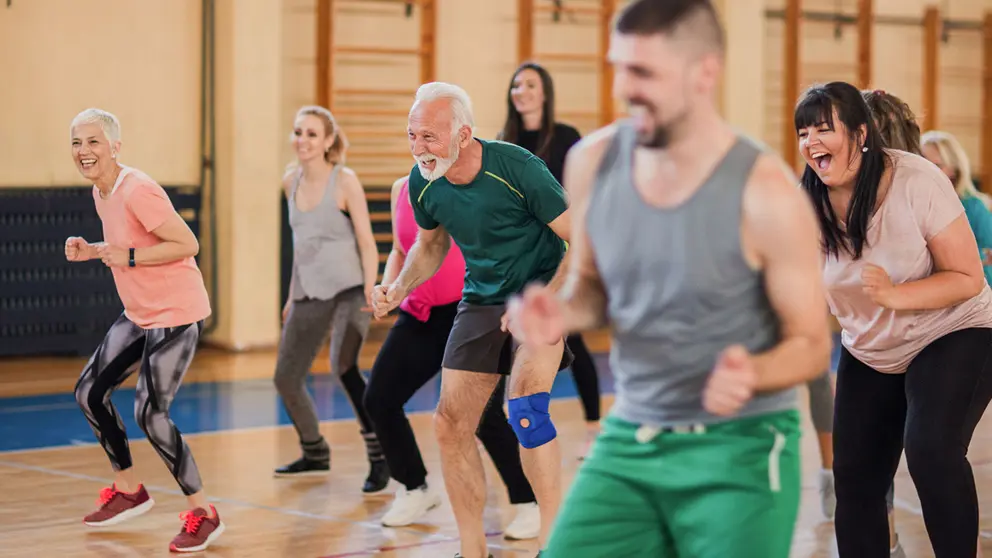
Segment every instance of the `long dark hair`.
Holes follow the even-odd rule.
[[[515,107],[512,97],[513,82],[522,71],[529,69],[535,71],[541,79],[544,96],[542,111],[541,125],[538,132],[538,140],[535,155],[548,163],[554,133],[555,115],[555,98],[553,82],[549,72],[542,66],[534,62],[524,62],[513,72],[507,92],[507,117],[503,127],[496,138],[510,143],[517,144],[523,128],[523,121],[521,113]]]
[[[835,130],[833,114],[835,110],[839,119],[847,129],[852,157],[860,155],[861,159],[856,175],[853,193],[846,215],[846,233],[840,226],[829,200],[829,189],[808,164],[803,172],[801,182],[805,191],[811,196],[822,234],[822,247],[827,255],[836,257],[842,248],[856,259],[861,257],[866,241],[867,229],[876,203],[879,184],[884,173],[887,156],[883,150],[884,144],[867,105],[858,89],[852,85],[844,82],[832,82],[825,85],[813,85],[801,96],[795,108],[794,122],[797,132],[808,127],[824,125]],[[850,164],[844,161],[835,161],[839,164]],[[861,127],[867,131],[862,136]],[[862,147],[867,147],[867,152],[862,152]]]

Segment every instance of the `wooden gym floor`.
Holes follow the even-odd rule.
[[[234,354],[204,348],[200,353],[172,410],[195,455],[207,490],[226,524],[226,532],[204,556],[238,558],[257,557],[322,558],[359,556],[451,558],[458,549],[456,527],[447,502],[427,516],[427,524],[391,530],[377,524],[397,486],[394,481],[383,495],[366,497],[359,490],[367,470],[364,446],[347,405],[327,374],[326,353],[315,364],[314,388],[323,419],[322,430],[332,446],[332,473],[326,478],[303,480],[274,479],[271,470],[298,456],[296,435],[281,413],[270,381],[275,361],[274,351]],[[185,509],[185,500],[152,449],[130,422],[129,430],[136,469],[157,502],[152,511],[133,521],[101,530],[84,527],[80,519],[92,509],[100,487],[109,485],[113,474],[70,394],[84,358],[9,360],[0,364],[0,449],[0,504],[0,557],[83,557],[118,558],[168,556],[168,543],[180,528],[179,513]],[[792,554],[793,558],[834,557],[833,526],[821,516],[818,489],[819,455],[803,392],[803,496]],[[580,462],[576,458],[583,445],[583,415],[567,373],[556,383],[553,410],[562,443],[564,486],[568,487]],[[485,523],[494,557],[533,557],[536,553],[536,542],[505,542],[500,533],[512,516],[505,492],[486,455],[489,486]],[[896,480],[897,528],[910,558],[932,557],[914,488],[903,463]],[[411,401],[411,419],[434,485],[442,489],[438,448],[432,434],[430,411],[437,394],[437,378]],[[985,418],[977,430],[970,453],[984,510],[992,508],[992,424]],[[130,415],[131,380],[115,398],[122,415]],[[379,342],[369,342],[362,357],[363,368],[370,366]],[[613,386],[603,358],[598,358],[605,392]],[[594,352],[606,349],[602,335],[588,339]],[[603,411],[608,409],[613,397],[604,393]],[[983,533],[987,553],[992,534]],[[983,519],[982,528],[992,530],[992,522]]]

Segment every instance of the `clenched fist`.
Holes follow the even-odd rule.
[[[68,262],[80,262],[90,260],[90,251],[91,245],[84,239],[80,237],[68,237],[65,243],[65,256]]]
[[[876,304],[885,308],[893,309],[894,305],[893,296],[895,292],[895,288],[888,273],[882,268],[873,264],[866,264],[863,269],[861,275],[863,290]]]
[[[125,248],[117,247],[106,244],[102,244],[97,247],[97,255],[107,267],[127,267],[129,263],[129,250]]]
[[[395,282],[390,285],[376,285],[373,290],[371,303],[374,316],[377,319],[381,319],[388,315],[391,311],[398,307],[407,294]]]
[[[724,350],[720,355],[703,391],[703,406],[709,412],[719,416],[730,416],[735,414],[752,398],[757,382],[757,374],[749,353],[743,346],[735,345]]]
[[[542,285],[529,285],[521,295],[510,299],[507,305],[507,310],[501,321],[501,329],[510,333],[519,341],[523,343],[544,344],[552,345],[558,343],[566,333],[562,305],[552,288]]]

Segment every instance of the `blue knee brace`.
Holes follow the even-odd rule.
[[[541,446],[555,439],[557,433],[548,411],[550,400],[550,393],[545,392],[508,400],[509,413],[509,422],[523,448],[531,449]],[[524,419],[528,422],[526,427],[521,424]]]

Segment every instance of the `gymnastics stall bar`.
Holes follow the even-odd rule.
[[[368,190],[384,189],[380,192],[370,191],[370,200],[385,201],[388,214],[388,187],[399,176],[398,172],[385,172],[382,167],[400,168],[410,162],[410,153],[405,149],[377,149],[377,145],[404,138],[402,132],[408,112],[408,101],[412,101],[418,85],[435,80],[435,59],[437,0],[318,0],[316,6],[316,62],[316,97],[318,104],[329,108],[343,127],[350,143],[348,154],[349,163],[358,173]],[[419,45],[407,48],[400,48],[366,45],[344,45],[335,43],[335,21],[341,21],[343,11],[367,8],[369,4],[394,4],[412,23],[415,12],[419,11]],[[336,67],[340,59],[355,55],[389,59],[412,59],[419,64],[419,83],[406,87],[401,86],[385,88],[353,87],[339,79]],[[402,101],[407,108],[370,108],[349,106],[348,100],[375,99],[385,106]]]
[[[924,131],[941,127],[938,99],[940,92],[940,44],[949,40],[949,33],[953,31],[974,31],[982,34],[982,75],[980,157],[982,165],[981,184],[985,191],[992,183],[992,12],[986,13],[982,21],[943,19],[937,6],[926,7],[922,18],[874,14],[874,0],[859,0],[857,15],[834,12],[807,11],[802,9],[802,0],[786,0],[785,10],[766,10],[766,18],[782,18],[785,22],[782,115],[783,139],[795,136],[792,112],[799,95],[801,56],[799,36],[802,21],[830,22],[837,26],[837,34],[845,26],[856,26],[858,34],[857,61],[857,87],[864,89],[873,87],[873,25],[885,25],[923,27],[923,61],[921,85],[922,106],[914,107]],[[797,168],[798,155],[795,149],[783,149],[783,156],[792,168]]]
[[[355,170],[365,186],[374,235],[379,249],[380,277],[392,245],[390,210],[390,188],[393,181],[410,170],[412,161],[404,133],[409,106],[418,86],[435,80],[437,0],[316,0],[316,102],[330,109],[344,130],[350,145],[347,155],[348,165]],[[340,44],[336,42],[335,23],[340,23],[350,14],[381,9],[378,5],[394,5],[411,23],[415,23],[414,14],[419,15],[418,45],[407,48]],[[394,59],[419,63],[419,83],[404,86],[372,88],[367,86],[353,87],[340,78],[336,67],[344,58],[369,57],[386,62]],[[370,108],[354,105],[368,99],[374,100],[378,107]]]
[[[608,62],[607,55],[612,19],[617,7],[617,0],[600,0],[581,2],[561,0],[518,0],[518,62],[533,61],[543,64],[561,62],[594,63],[597,69],[599,100],[598,110],[573,110],[557,111],[557,117],[563,120],[573,119],[587,121],[594,118],[598,126],[604,126],[614,121],[615,113],[612,95],[613,72]],[[536,16],[548,15],[553,23],[559,23],[566,20],[574,21],[581,16],[595,16],[597,20],[598,48],[596,54],[586,53],[554,52],[535,53],[534,46]]]

